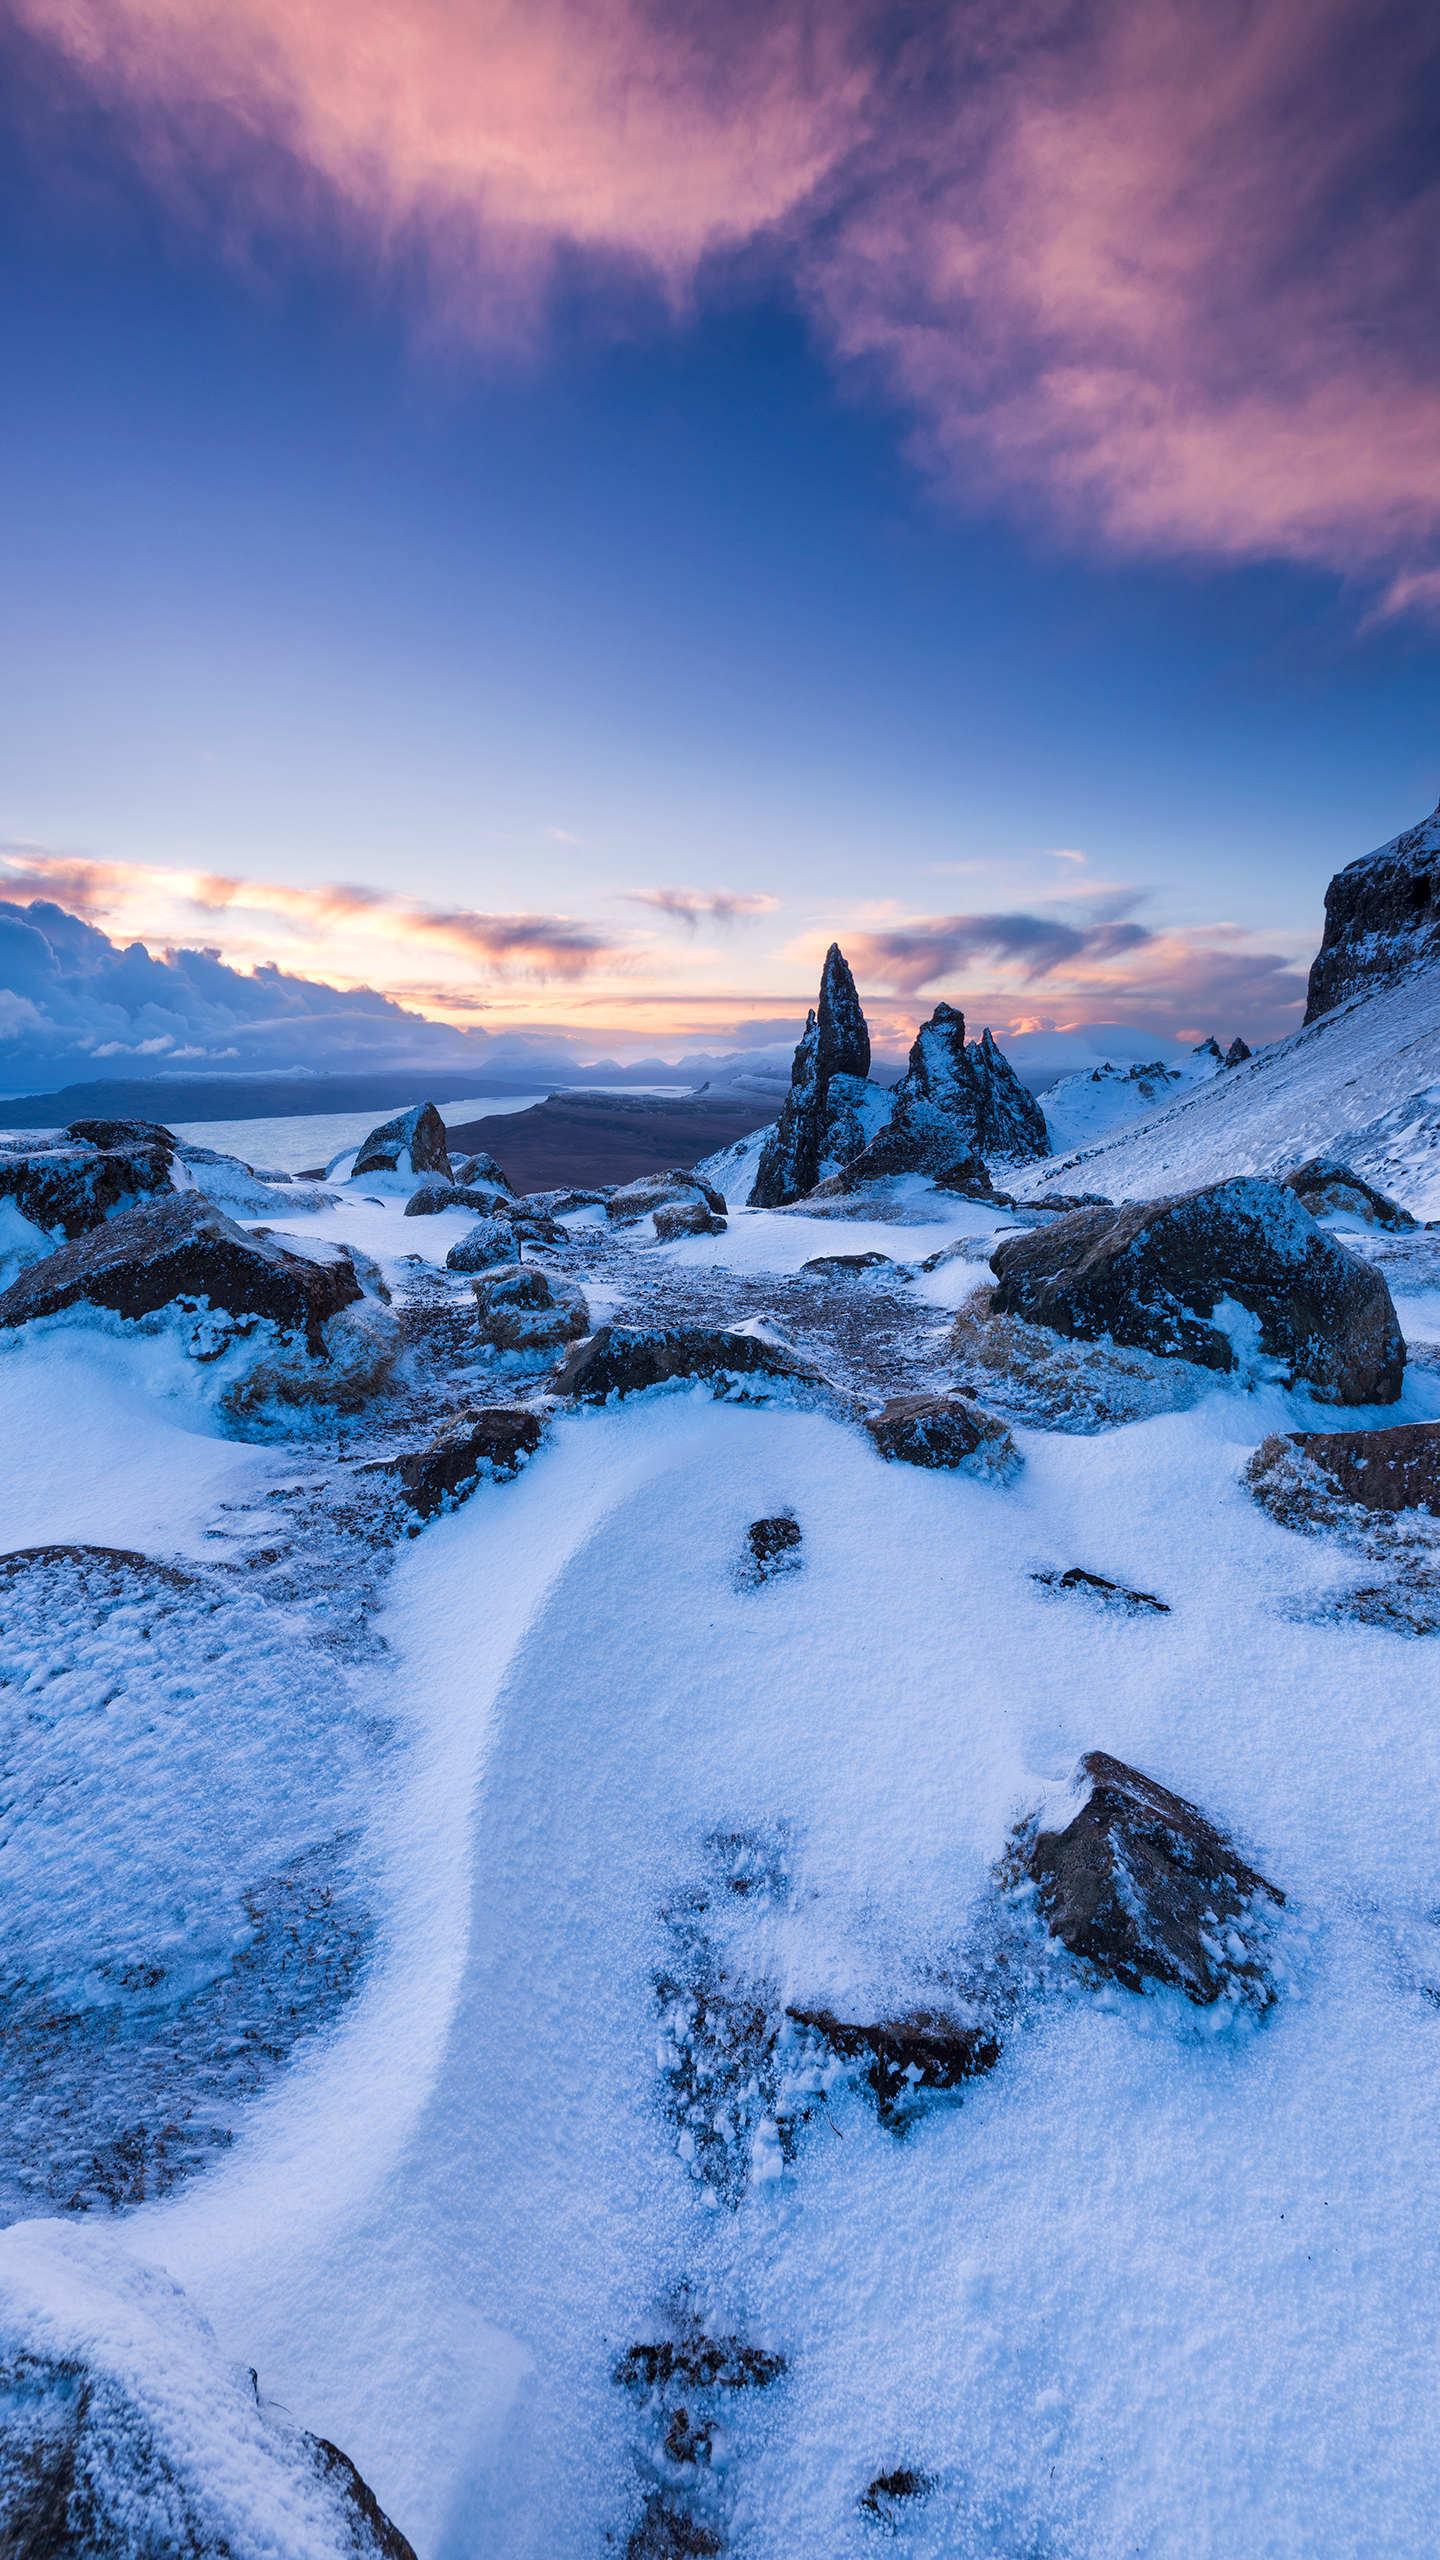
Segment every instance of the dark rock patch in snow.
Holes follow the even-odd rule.
[[[1173,1987],[1200,2007],[1225,2001],[1263,2010],[1277,1997],[1272,1965],[1272,1921],[1286,1897],[1246,1862],[1231,1841],[1197,1808],[1144,1774],[1103,1752],[1090,1752],[1080,1764],[1085,1800],[1062,1830],[1035,1829],[1017,1843],[1013,1871],[1032,1881],[1048,1931],[1092,1972],[1138,1993],[1152,1983]]]
[[[805,1274],[823,1278],[835,1277],[842,1278],[884,1268],[891,1270],[898,1268],[893,1258],[877,1250],[850,1254],[832,1254],[813,1257],[800,1266]]]
[[[415,1105],[370,1132],[357,1151],[351,1173],[351,1179],[383,1174],[407,1176],[437,1175],[449,1183],[453,1178],[444,1123],[435,1105],[429,1101]]]
[[[1362,1224],[1393,1232],[1413,1232],[1419,1224],[1412,1214],[1364,1179],[1349,1166],[1335,1158],[1315,1157],[1285,1176],[1285,1184],[1314,1218],[1337,1213]]]
[[[83,1118],[69,1123],[63,1134],[68,1138],[103,1150],[133,1147],[156,1147],[174,1151],[179,1143],[171,1130],[162,1124],[143,1119]]]
[[[1440,1515],[1440,1422],[1423,1422],[1352,1432],[1293,1434],[1286,1443],[1333,1488],[1337,1500],[1387,1515],[1417,1509]],[[1248,1480],[1258,1488],[1281,1456],[1274,1439],[1263,1442],[1249,1465]]]
[[[746,1578],[755,1584],[797,1571],[801,1564],[802,1532],[792,1512],[757,1519],[750,1524],[746,1533]]]
[[[1043,1588],[1059,1593],[1073,1593],[1109,1610],[1128,1615],[1170,1614],[1170,1605],[1154,1594],[1122,1585],[1079,1566],[1066,1569],[1050,1568],[1032,1573],[1032,1580]]]
[[[835,1392],[821,1370],[787,1345],[759,1332],[693,1326],[656,1327],[606,1324],[569,1354],[557,1374],[556,1390],[581,1402],[598,1403],[660,1387],[708,1383],[716,1395],[742,1401],[764,1401],[778,1395],[813,1400],[833,1398]]]
[[[937,2485],[933,2476],[906,2466],[902,2466],[875,2475],[857,2502],[866,2519],[894,2531],[906,2509],[929,2498]]]
[[[931,1469],[957,1470],[998,1483],[1011,1482],[1024,1463],[1006,1424],[955,1393],[918,1394],[890,1398],[877,1414],[865,1416],[865,1427],[882,1457]]]
[[[452,1182],[436,1177],[422,1181],[411,1194],[405,1205],[404,1213],[405,1217],[418,1217],[436,1214],[457,1204],[457,1187]],[[490,1202],[486,1198],[481,1205],[488,1207]]]
[[[578,1285],[563,1275],[513,1261],[481,1273],[472,1282],[481,1339],[494,1349],[514,1353],[551,1352],[586,1335],[590,1320],[586,1300]]]
[[[645,2433],[636,2451],[649,2481],[642,2512],[626,2544],[627,2560],[691,2560],[691,2555],[715,2555],[724,2549],[729,2497],[726,2458],[734,2422],[731,2404],[772,2388],[786,2371],[785,2357],[739,2337],[711,2335],[690,2310],[688,2296],[681,2291],[675,2334],[630,2347],[616,2362],[614,2381],[642,2402]]]
[[[1404,1344],[1390,1294],[1381,1275],[1326,1234],[1282,1184],[1243,1176],[1164,1200],[1072,1214],[1045,1228],[1004,1240],[993,1253],[993,1311],[1081,1339],[1105,1339],[1229,1374],[1242,1364],[1245,1317],[1253,1318],[1253,1355],[1275,1365],[1289,1382],[1305,1382],[1324,1401],[1342,1404],[1393,1403],[1403,1384]]]
[[[446,1253],[446,1268],[458,1274],[471,1275],[496,1266],[513,1264],[517,1257],[517,1241],[514,1226],[507,1217],[489,1215],[479,1219]]]
[[[860,2063],[880,2120],[891,2131],[904,2132],[924,2098],[936,2092],[952,2093],[993,2069],[1000,2058],[1001,2044],[989,2025],[928,2012],[870,2023],[843,2020],[829,2009],[789,2006],[788,2018],[845,2063]]]
[[[493,1153],[483,1151],[457,1157],[453,1163],[453,1178],[457,1186],[475,1186],[512,1194],[512,1185]]]
[[[537,1450],[543,1437],[543,1417],[531,1406],[489,1406],[455,1420],[422,1447],[367,1464],[393,1478],[405,1503],[423,1521],[462,1502],[485,1479],[511,1479]]]
[[[103,1148],[74,1137],[24,1149],[0,1145],[0,1202],[7,1202],[46,1237],[76,1239],[141,1201],[172,1192],[173,1152],[167,1139],[128,1139]]]

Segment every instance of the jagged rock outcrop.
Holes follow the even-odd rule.
[[[889,1112],[889,1096],[869,1082],[871,1042],[852,974],[837,944],[826,955],[818,998],[794,1055],[790,1089],[761,1154],[749,1203],[772,1209],[805,1197],[819,1182],[860,1153]]]
[[[1079,1339],[1110,1341],[1223,1372],[1234,1371],[1245,1349],[1235,1318],[1254,1318],[1254,1352],[1329,1403],[1393,1403],[1401,1391],[1405,1354],[1398,1320],[1383,1275],[1345,1250],[1279,1182],[1243,1176],[1168,1199],[1081,1211],[1001,1243],[991,1258],[996,1281],[990,1310]]]
[[[1338,1159],[1321,1157],[1312,1159],[1283,1177],[1285,1183],[1314,1218],[1340,1213],[1366,1225],[1396,1232],[1414,1231],[1418,1223],[1414,1216]]]
[[[1339,871],[1326,888],[1323,939],[1310,971],[1305,1018],[1307,1025],[1349,997],[1405,976],[1417,966],[1440,961],[1440,808],[1427,819]]]
[[[453,1177],[444,1123],[435,1105],[428,1101],[416,1105],[371,1131],[357,1150],[351,1172],[351,1179],[384,1175],[407,1177],[437,1175],[449,1182]]]
[[[1145,1774],[1097,1750],[1080,1762],[1085,1801],[1062,1830],[1037,1829],[1019,1844],[1013,1870],[1033,1883],[1048,1931],[1093,1972],[1137,1992],[1154,1983],[1173,1987],[1199,2007],[1226,1999],[1264,2010],[1275,1998],[1270,1942],[1273,1923],[1286,1897],[1243,1859],[1235,1847],[1198,1809]]]
[[[174,1145],[167,1132],[131,1134],[129,1123],[81,1123],[62,1140],[0,1142],[0,1205],[7,1202],[39,1234],[30,1249],[39,1252],[45,1239],[78,1237],[143,1200],[170,1193],[173,1187]],[[104,1145],[77,1132],[92,1126],[106,1133]]]
[[[1224,1056],[1223,1064],[1227,1069],[1236,1067],[1249,1059],[1253,1053],[1249,1045],[1242,1037],[1237,1035],[1232,1041]]]
[[[852,1191],[865,1181],[916,1171],[983,1196],[991,1190],[987,1158],[1033,1159],[1050,1153],[1043,1110],[1013,1070],[987,1027],[980,1042],[967,1042],[964,1015],[943,1001],[915,1036],[904,1075],[894,1089],[887,1123],[837,1177],[838,1187]]]

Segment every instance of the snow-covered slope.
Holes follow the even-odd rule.
[[[1052,1148],[1059,1155],[1089,1144],[1119,1128],[1148,1116],[1223,1069],[1215,1043],[1207,1043],[1172,1060],[1158,1055],[1131,1064],[1108,1060],[1060,1079],[1042,1093],[1041,1101]]]
[[[1140,1124],[1097,1139],[1018,1177],[1012,1186],[1040,1199],[1050,1192],[1094,1191],[1116,1199],[1154,1196],[1234,1174],[1284,1170],[1319,1152],[1338,1154],[1420,1216],[1440,1216],[1440,969],[1430,969],[1351,1001],[1233,1069],[1216,1075]]]

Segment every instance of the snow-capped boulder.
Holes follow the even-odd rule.
[[[436,1106],[428,1101],[416,1105],[371,1131],[355,1154],[350,1179],[390,1176],[405,1181],[436,1174],[448,1182],[453,1179],[444,1123]]]
[[[877,1413],[866,1417],[865,1426],[882,1457],[932,1469],[957,1470],[999,1483],[1009,1482],[1021,1471],[1022,1458],[1006,1425],[960,1395],[914,1393],[890,1398]]]
[[[495,1156],[487,1152],[478,1152],[454,1161],[453,1167],[454,1179],[459,1185],[484,1187],[509,1194],[514,1189]]]
[[[617,1224],[632,1224],[664,1208],[702,1206],[723,1217],[727,1205],[722,1195],[699,1172],[685,1168],[675,1168],[641,1176],[612,1190],[606,1198],[606,1217]]]
[[[477,1215],[518,1218],[522,1206],[509,1191],[481,1179],[454,1184],[444,1205],[468,1209]]]
[[[1320,1508],[1351,1503],[1371,1512],[1393,1514],[1418,1509],[1440,1515],[1440,1423],[1431,1421],[1351,1432],[1279,1434],[1261,1443],[1250,1462],[1246,1481],[1260,1494],[1279,1487],[1288,1467],[1316,1475]]]
[[[473,1274],[494,1266],[513,1264],[517,1257],[517,1241],[514,1227],[508,1219],[487,1215],[479,1219],[449,1250],[446,1256],[446,1268],[460,1274]]]
[[[1339,1404],[1391,1403],[1401,1392],[1405,1355],[1401,1332],[1385,1279],[1316,1224],[1290,1190],[1272,1180],[1242,1177],[1171,1198],[1078,1212],[1000,1243],[991,1258],[996,1280],[990,1310],[1075,1338],[1111,1341],[1227,1373],[1254,1361],[1312,1388],[1321,1400]]]
[[[672,1241],[696,1236],[724,1234],[728,1223],[726,1216],[712,1208],[705,1198],[662,1204],[654,1213],[654,1229],[657,1240]]]
[[[414,2552],[346,2455],[263,2396],[255,2374],[223,2357],[212,2332],[169,2278],[94,2227],[39,2221],[15,2226],[0,2237],[0,2535],[14,2560],[93,2560],[102,2553],[129,2560],[301,2560],[414,2560]]]
[[[419,1519],[426,1520],[464,1500],[481,1481],[512,1478],[537,1450],[543,1436],[543,1418],[533,1407],[502,1405],[484,1407],[459,1418],[423,1446],[377,1464],[393,1478],[403,1498]]]
[[[1397,1232],[1414,1231],[1418,1223],[1412,1214],[1364,1179],[1349,1166],[1335,1158],[1317,1156],[1283,1177],[1285,1184],[1314,1218],[1338,1214],[1365,1225]]]
[[[152,1328],[165,1320],[191,1358],[220,1365],[221,1399],[235,1412],[265,1400],[350,1400],[370,1387],[389,1364],[396,1346],[395,1320],[346,1248],[242,1229],[201,1195],[187,1190],[132,1208],[51,1253],[0,1292],[0,1330],[86,1309]]]
[[[889,1116],[890,1095],[870,1082],[871,1042],[852,974],[837,944],[826,955],[816,1007],[812,1009],[792,1063],[791,1083],[775,1125],[763,1143],[750,1196],[751,1206],[775,1208],[800,1199],[861,1152]]]
[[[169,1194],[174,1186],[172,1142],[162,1133],[155,1137],[123,1138],[104,1146],[73,1136],[41,1143],[0,1141],[0,1207],[9,1204],[9,1225],[20,1219],[36,1234],[28,1242],[17,1228],[9,1250],[31,1259],[56,1239],[75,1239],[142,1200]]]
[[[1172,1986],[1198,2007],[1226,2001],[1263,2009],[1275,1998],[1271,1943],[1273,1923],[1286,1897],[1243,1859],[1233,1843],[1192,1804],[1116,1758],[1098,1750],[1084,1755],[1077,1776],[1083,1799],[1063,1828],[1036,1827],[1018,1843],[1012,1871],[1030,1880],[1049,1933],[1096,1974],[1139,1992],[1151,1984]]]
[[[505,1352],[530,1353],[552,1351],[585,1335],[589,1325],[589,1311],[582,1291],[572,1280],[513,1260],[481,1274],[472,1281],[481,1338],[494,1348]]]
[[[457,1186],[441,1177],[435,1177],[422,1181],[411,1193],[406,1202],[403,1214],[408,1218],[437,1214],[457,1203]]]
[[[67,1125],[63,1134],[66,1138],[104,1150],[134,1146],[161,1146],[174,1152],[180,1144],[169,1127],[143,1119],[83,1118]]]
[[[654,1327],[616,1324],[603,1326],[569,1353],[556,1376],[556,1390],[581,1402],[598,1404],[655,1388],[708,1384],[716,1395],[744,1402],[767,1401],[777,1396],[811,1401],[831,1398],[834,1390],[816,1365],[776,1338],[749,1328],[726,1329],[695,1326]]]
[[[1322,941],[1310,971],[1305,1018],[1307,1025],[1345,1000],[1440,960],[1440,809],[1439,805],[1430,817],[1338,872],[1327,886]]]

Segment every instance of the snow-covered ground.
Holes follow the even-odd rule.
[[[925,2560],[1420,2559],[1434,2548],[1436,2266],[1426,2242],[1439,2166],[1440,1949],[1434,1855],[1440,1740],[1428,1646],[1320,1606],[1367,1570],[1332,1542],[1279,1529],[1240,1483],[1267,1432],[1338,1419],[1303,1396],[1210,1383],[1188,1409],[1104,1432],[1017,1431],[1026,1466],[1009,1488],[883,1462],[861,1430],[821,1412],[735,1409],[695,1389],[559,1418],[530,1467],[406,1541],[357,1470],[365,1434],[251,1446],[223,1439],[150,1353],[75,1329],[0,1348],[6,1544],[82,1540],[207,1569],[208,1617],[179,1593],[155,1640],[139,1635],[152,1601],[73,1600],[62,1630],[27,1624],[11,1734],[4,1974],[114,2005],[138,1978],[116,1970],[202,1942],[215,1982],[258,1927],[244,1890],[333,1855],[342,1946],[324,2015],[283,2018],[253,1965],[245,1995],[280,2060],[232,2087],[212,1988],[214,2145],[123,2210],[26,2219],[0,2242],[0,2306],[63,2305],[58,2335],[150,2355],[125,2269],[162,2269],[294,2420],[343,2446],[423,2560],[584,2560],[625,2548],[655,2474],[643,2406],[614,2377],[627,2348],[674,2333],[678,2307],[785,2360],[770,2388],[731,2396],[715,2470],[735,2560],[862,2560],[885,2535],[860,2500],[881,2474],[914,2474],[896,2541]],[[1284,1893],[1282,1996],[1264,2023],[1054,1980],[1020,2006],[998,2068],[893,2134],[857,2089],[835,2086],[783,2161],[760,2093],[734,2092],[724,2194],[669,2111],[664,1980],[713,1909],[731,1979],[786,2002],[924,2005],[984,1933],[1006,1837],[1102,1747],[1199,1803]],[[945,1325],[1013,1218],[911,1182],[856,1216],[733,1211],[727,1233],[668,1245],[581,1212],[557,1258],[604,1312],[768,1316],[868,1391],[944,1374]],[[1255,1162],[1289,1111],[1288,1156],[1327,1144],[1324,1024],[1103,1149],[1062,1187],[1119,1191]],[[442,1274],[463,1215],[415,1217],[361,1185],[290,1223],[373,1254],[406,1304],[414,1410],[514,1385],[467,1345],[468,1287]],[[1440,1414],[1440,1237],[1387,1270],[1416,1359],[1389,1422]],[[1394,1042],[1416,1060],[1437,1024],[1406,990],[1353,1056],[1340,1115],[1392,1110]],[[750,1521],[790,1511],[801,1529],[800,1568],[757,1586],[740,1571]],[[1033,1578],[1075,1564],[1162,1598],[1169,1614],[1122,1617]],[[254,2498],[274,2500],[271,2560],[313,2548],[256,2455]],[[892,1264],[826,1278],[806,1262],[871,1250]],[[65,2165],[66,2121],[53,2106],[32,2137]],[[190,1983],[170,1996],[182,2060]]]

